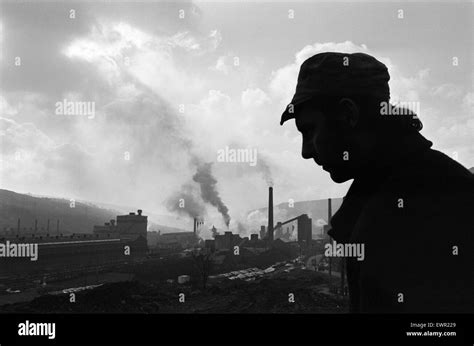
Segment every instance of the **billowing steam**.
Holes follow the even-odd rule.
[[[242,223],[238,221],[237,224],[238,233],[241,234],[245,234],[246,232],[246,228]]]
[[[201,196],[204,201],[216,207],[221,214],[224,220],[227,227],[229,227],[230,217],[227,206],[222,201],[216,188],[217,181],[212,174],[212,163],[203,163],[197,166],[197,170],[192,179],[199,184],[201,189]]]
[[[258,162],[257,166],[258,170],[262,173],[264,179],[269,187],[272,186],[273,186],[273,180],[271,170],[266,160],[260,156]]]

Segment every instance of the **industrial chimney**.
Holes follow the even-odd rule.
[[[268,215],[268,237],[269,241],[273,241],[273,216],[273,187],[269,187],[269,196]]]
[[[198,219],[194,218],[193,231],[194,235],[196,235],[197,227],[197,220]]]

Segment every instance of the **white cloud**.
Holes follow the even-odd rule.
[[[227,55],[225,56],[219,56],[214,66],[212,66],[208,69],[220,72],[226,75],[228,75],[230,71],[231,67],[229,63],[228,64],[229,56]]]
[[[241,100],[243,108],[257,108],[262,106],[271,102],[270,98],[267,95],[264,91],[258,88],[252,89],[249,88],[242,92]]]
[[[210,90],[208,95],[205,99],[201,100],[200,105],[203,106],[209,110],[209,111],[214,110],[229,110],[231,99],[229,96],[223,93],[219,90]]]
[[[432,88],[431,91],[432,96],[439,98],[451,100],[455,100],[459,98],[462,94],[462,87],[459,86],[452,83],[446,83]]]
[[[18,113],[18,110],[10,105],[7,101],[4,96],[0,95],[0,116],[3,115],[12,116]]]
[[[12,119],[0,117],[0,134],[2,142],[2,155],[4,158],[14,156],[17,150],[22,150],[34,153],[38,153],[44,150],[48,150],[53,147],[54,143],[50,138],[41,131],[32,123],[18,123]]]
[[[34,189],[44,183],[42,179],[45,169],[44,160],[54,148],[54,142],[46,135],[38,129],[31,123],[19,123],[12,119],[0,117],[0,178],[4,181],[8,181],[8,186],[19,188],[20,192],[26,187],[30,189]]]
[[[468,92],[463,98],[462,102],[462,106],[469,112],[472,117],[474,113],[474,93],[472,92]]]
[[[176,64],[173,49],[181,48],[188,52],[195,51],[203,52],[202,43],[188,32],[178,33],[170,37],[156,37],[137,29],[126,23],[115,23],[105,22],[99,27],[94,27],[92,31],[87,37],[74,40],[64,49],[64,53],[67,57],[80,59],[94,64],[99,70],[104,79],[112,86],[123,84],[127,78],[131,77],[136,79],[175,105],[185,103],[187,99],[192,99],[202,92],[203,81],[191,75]],[[208,46],[208,41],[202,41]]]
[[[3,59],[3,55],[4,49],[3,45],[4,33],[4,28],[3,23],[4,22],[0,21],[0,48],[1,46],[0,53],[0,63]]]
[[[184,49],[188,51],[196,51],[201,49],[201,46],[199,42],[188,32],[180,32],[171,37],[168,41],[171,47],[179,47]]]
[[[220,32],[217,30],[211,30],[211,31],[208,37],[209,41],[209,46],[211,50],[216,50],[220,44],[222,40],[222,36]]]
[[[174,35],[167,40],[170,47],[178,47],[183,49],[188,52],[192,52],[197,53],[201,55],[207,53],[215,51],[219,45],[222,40],[222,36],[218,30],[211,30],[209,34],[205,37],[201,38],[197,37],[188,31],[178,33]]]
[[[421,102],[422,95],[428,91],[428,85],[429,69],[419,70],[415,76],[404,76],[398,67],[391,63],[389,59],[380,59],[387,65],[391,77],[389,82],[390,88],[390,98],[393,103],[404,102]]]

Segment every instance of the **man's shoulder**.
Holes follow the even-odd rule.
[[[424,151],[421,155],[405,161],[396,166],[386,182],[381,186],[380,193],[392,190],[416,193],[436,193],[451,194],[455,193],[468,194],[474,194],[474,175],[466,168],[459,163],[443,153],[432,149]]]
[[[439,232],[442,228],[449,229],[456,225],[465,226],[474,224],[472,210],[474,210],[474,175],[461,165],[444,154],[431,149],[421,160],[410,162],[397,168],[383,184],[378,188],[365,205],[359,219],[358,226],[364,228],[404,229],[408,233],[414,229],[422,229],[426,232]]]

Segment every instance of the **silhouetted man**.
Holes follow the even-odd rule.
[[[367,54],[320,53],[306,60],[301,66],[295,96],[282,115],[281,124],[293,117],[303,137],[302,156],[306,159],[311,159],[328,172],[334,182],[339,183],[354,179],[341,207],[333,217],[329,234],[339,244],[364,244],[365,257],[361,262],[352,256],[347,258],[347,274],[352,312],[473,312],[473,278],[474,186],[473,175],[464,167],[441,152],[431,149],[432,144],[419,133],[423,126],[415,113],[389,105],[389,76],[386,66]]]

